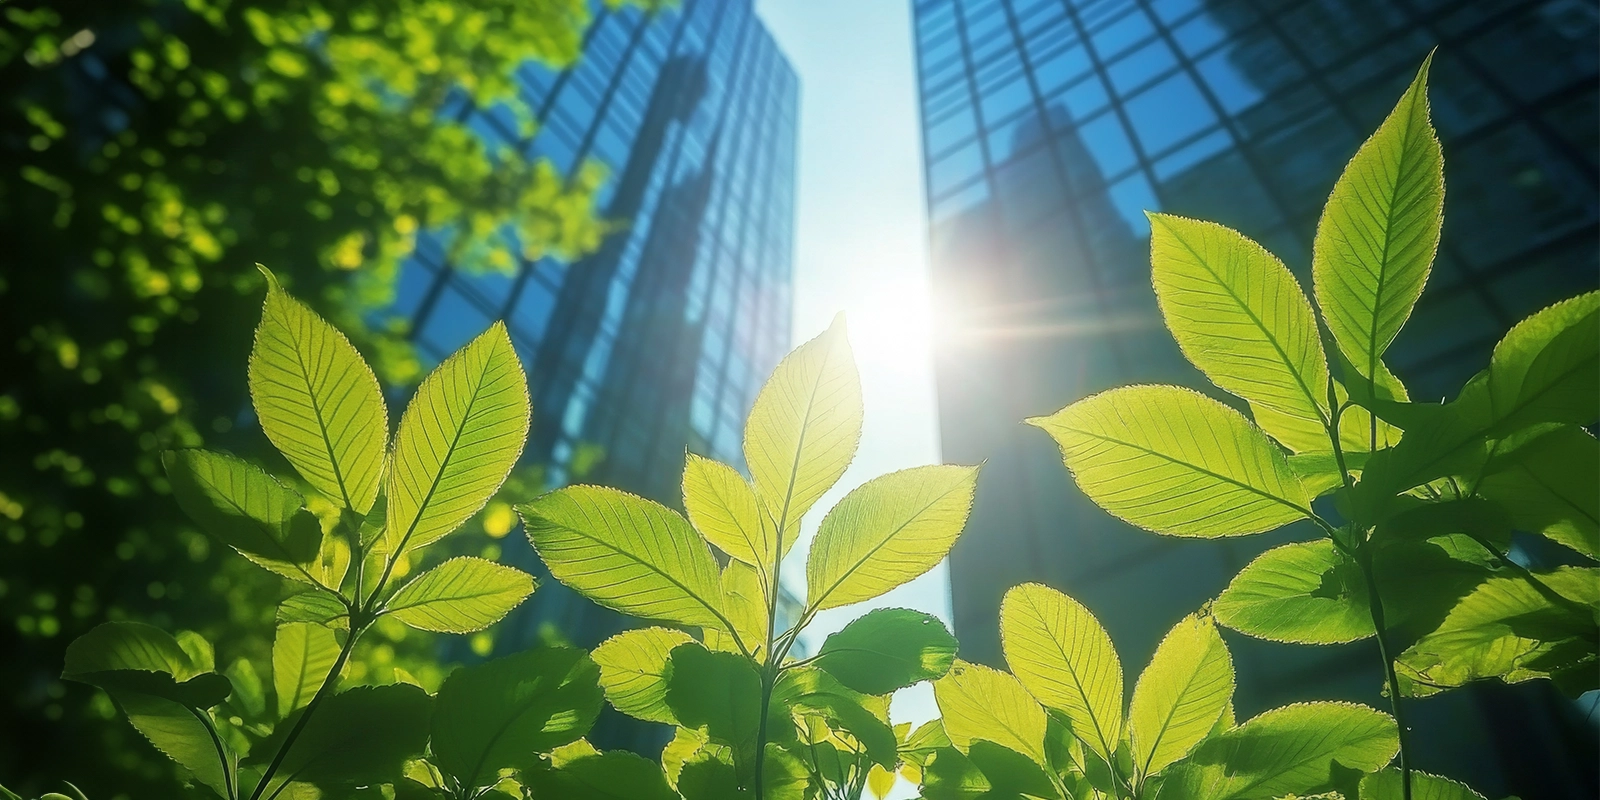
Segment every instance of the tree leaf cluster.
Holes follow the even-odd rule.
[[[1429,119],[1426,84],[1431,55],[1387,119],[1355,154],[1336,183],[1317,228],[1311,266],[1313,303],[1284,263],[1258,244],[1223,225],[1152,213],[1152,280],[1165,322],[1188,359],[1219,389],[1243,402],[1250,415],[1186,388],[1126,386],[1087,398],[1031,422],[1054,437],[1080,489],[1101,508],[1134,526],[1165,535],[1209,538],[1255,534],[1295,523],[1321,537],[1273,547],[1242,569],[1209,608],[1217,623],[1250,636],[1282,642],[1323,645],[1374,639],[1397,719],[1407,698],[1430,696],[1476,681],[1549,679],[1572,696],[1597,687],[1600,527],[1600,445],[1589,431],[1600,419],[1600,293],[1590,292],[1546,308],[1513,327],[1495,347],[1489,364],[1446,403],[1414,401],[1383,359],[1427,284],[1444,215],[1443,155]],[[1136,791],[1147,774],[1134,736],[1130,772],[1114,755],[1118,687],[1107,678],[1101,709],[1029,686],[1044,704],[1067,714],[1081,737],[1084,719],[1109,724],[1110,734],[1087,747]],[[1181,784],[1183,796],[1249,795],[1238,770],[1190,766],[1164,781],[1162,792]],[[1362,780],[1360,796],[1432,792],[1435,778],[1412,775],[1402,743],[1400,769]],[[1544,537],[1565,562],[1538,564],[1517,553],[1514,536]],[[1268,782],[1265,797],[1313,790]],[[1033,662],[1012,663],[1019,679],[1029,682]],[[1044,648],[1049,639],[1024,638],[1030,652]],[[1232,745],[1207,745],[1197,752],[1224,754]],[[1103,659],[1084,667],[1109,671]]]

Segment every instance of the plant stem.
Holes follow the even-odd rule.
[[[278,750],[251,796],[249,800],[258,800],[283,762],[291,748],[311,717],[332,689],[349,658],[359,637],[365,630],[365,624],[358,625],[356,620],[352,619],[351,631],[335,662],[327,676]]]
[[[212,741],[222,767],[226,793],[229,800],[233,800],[237,795],[234,785],[235,776],[233,766],[221,741],[213,721],[210,717],[208,712],[192,707],[186,706],[187,710],[205,727]]]
[[[1360,565],[1368,589],[1369,609],[1374,626],[1379,653],[1384,663],[1385,677],[1393,715],[1398,728],[1399,762],[1402,778],[1402,800],[1411,800],[1411,772],[1409,764],[1407,743],[1408,735],[1394,662],[1390,652],[1384,609],[1371,560],[1370,544],[1358,545],[1356,561]]]

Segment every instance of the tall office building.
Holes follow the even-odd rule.
[[[748,0],[684,0],[672,9],[652,16],[631,8],[610,10],[598,3],[580,62],[558,75],[530,65],[521,72],[523,96],[543,123],[530,142],[496,114],[474,114],[463,121],[484,136],[572,170],[595,158],[612,170],[600,208],[620,225],[596,253],[568,266],[551,259],[522,264],[513,274],[466,274],[446,263],[439,242],[425,238],[400,277],[395,313],[410,318],[415,343],[424,360],[439,361],[497,319],[504,320],[528,374],[534,405],[533,430],[523,458],[546,466],[548,486],[565,484],[584,451],[596,448],[604,457],[582,479],[625,489],[676,507],[685,449],[743,467],[741,435],[745,416],[765,377],[789,347],[798,81]],[[583,646],[593,646],[628,622],[546,579],[536,597],[497,629],[502,650],[530,646],[545,625]],[[607,718],[608,744],[648,746],[651,734]],[[506,538],[505,559],[547,576],[520,535]]]
[[[988,461],[969,528],[951,556],[955,627],[967,658],[999,662],[996,615],[1005,588],[1028,579],[1048,583],[1080,599],[1105,622],[1131,675],[1147,661],[1166,628],[1223,590],[1230,576],[1269,545],[1316,536],[1308,528],[1220,542],[1157,537],[1122,524],[1088,502],[1072,483],[1049,436],[1019,423],[1115,385],[1152,381],[1206,387],[1162,327],[1149,277],[1147,209],[1210,219],[1235,227],[1278,253],[1308,287],[1310,245],[1320,209],[1345,162],[1391,108],[1430,49],[1438,46],[1430,97],[1446,156],[1447,214],[1442,245],[1427,292],[1389,355],[1416,398],[1442,398],[1483,365],[1497,336],[1526,314],[1597,284],[1597,10],[1585,0],[914,0],[934,278],[943,330],[936,351],[944,456],[952,462]],[[1416,764],[1469,779],[1488,794],[1558,797],[1594,791],[1594,725],[1546,684],[1479,687],[1412,704]],[[1241,717],[1292,701],[1331,696],[1386,707],[1371,641],[1327,649],[1275,645],[1229,635],[1238,661]]]

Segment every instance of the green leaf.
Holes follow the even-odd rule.
[[[599,683],[604,690],[606,698],[618,711],[642,720],[674,725],[679,724],[667,703],[667,693],[672,651],[675,647],[695,643],[688,634],[676,630],[654,627],[628,631],[615,635],[599,645],[591,654],[600,671]]]
[[[290,579],[316,584],[312,571],[324,536],[316,518],[303,509],[304,498],[254,465],[232,456],[200,450],[175,450],[163,452],[163,463],[180,507],[205,531],[257,564]]]
[[[321,786],[385,782],[398,779],[406,759],[422,754],[427,744],[431,698],[420,688],[407,684],[356,687],[327,697],[306,723],[288,751],[275,778],[277,785],[292,782],[309,782]],[[250,762],[263,763],[277,752],[304,708],[275,728],[272,736],[252,751]]]
[[[279,624],[293,622],[311,622],[335,628],[348,629],[348,610],[343,601],[323,591],[314,588],[290,595],[279,604],[276,619]]]
[[[797,348],[782,360],[758,395],[745,425],[744,451],[762,508],[786,540],[798,531],[800,518],[839,479],[853,458],[859,441],[863,414],[860,383],[841,314],[826,332]]]
[[[273,681],[277,699],[277,713],[280,718],[285,718],[292,712],[307,705],[330,673],[342,647],[333,630],[318,624],[306,622],[293,622],[279,625],[272,649]]]
[[[1516,462],[1503,470],[1484,476],[1477,491],[1503,508],[1518,528],[1541,534],[1593,559],[1600,559],[1600,491],[1600,442],[1578,426],[1568,426],[1539,439],[1521,452]]]
[[[709,547],[681,516],[660,504],[613,489],[589,486],[573,486],[550,492],[518,508],[527,534],[554,577],[599,604],[642,619],[713,628],[730,628],[720,607],[720,573]]]
[[[1592,425],[1600,415],[1600,405],[1594,401],[1600,394],[1600,292],[1589,292],[1541,310],[1516,325],[1496,344],[1486,376],[1468,383],[1454,405],[1462,408],[1464,413],[1491,435],[1502,436],[1529,425],[1547,422]]]
[[[1483,796],[1464,784],[1450,779],[1412,770],[1411,774],[1411,800],[1484,800]],[[1402,800],[1405,796],[1403,789],[1403,776],[1399,770],[1391,768],[1364,776],[1359,785],[1359,800]]]
[[[1344,480],[1338,457],[1331,450],[1296,454],[1288,456],[1287,461],[1291,470],[1300,481],[1307,495],[1316,498],[1342,486]],[[1365,452],[1345,452],[1343,465],[1354,473],[1359,473],[1370,454]]]
[[[709,651],[697,643],[680,644],[671,651],[672,664],[666,695],[667,704],[680,725],[704,729],[713,739],[732,747],[741,764],[746,756],[753,756],[761,705],[761,679],[751,661],[736,654]]]
[[[501,486],[522,451],[532,414],[524,373],[503,323],[498,322],[442,363],[424,379],[404,413],[396,433],[386,485],[386,548],[391,554],[423,547],[447,535],[480,510]]]
[[[1302,795],[1326,789],[1333,777],[1335,765],[1364,772],[1373,772],[1388,764],[1398,751],[1398,728],[1388,715],[1358,704],[1332,702],[1300,703],[1274,709],[1207,740],[1180,764],[1169,770],[1160,790],[1159,798],[1205,797],[1211,800],[1266,800],[1292,794]]]
[[[653,763],[631,752],[614,751],[577,758],[554,770],[529,770],[523,774],[536,797],[552,797],[593,798],[597,800],[678,800],[678,794],[668,785],[661,769]]]
[[[834,676],[845,686],[855,691],[873,695],[886,694],[924,680],[933,680],[943,676],[953,664],[958,642],[937,618],[921,612],[896,608],[874,610],[853,621],[825,640],[814,663]]]
[[[1021,796],[1051,800],[1059,800],[1060,796],[1045,769],[1022,754],[992,742],[980,740],[973,742],[967,755],[971,763],[981,771],[993,787],[992,791],[1003,797]]]
[[[1051,416],[1027,420],[1054,436],[1081,489],[1099,506],[1131,524],[1160,533],[1209,538],[1263,532],[1309,516],[1307,493],[1288,465],[1284,453],[1238,412],[1191,390],[1168,386],[1131,386],[1103,392],[1073,404]]]
[[[1210,616],[1190,615],[1178,623],[1165,637],[1134,687],[1128,721],[1132,757],[1137,774],[1145,778],[1160,772],[1204,740],[1230,706],[1234,688],[1234,671],[1231,657]]]
[[[63,678],[100,687],[119,697],[135,693],[173,702],[184,708],[207,709],[220,703],[233,691],[229,679],[211,672],[208,665],[199,664],[172,635],[152,626],[135,622],[108,622],[100,624],[72,642],[64,654]]]
[[[766,659],[765,646],[769,621],[766,587],[756,567],[731,559],[721,572],[722,607],[733,633],[708,628],[703,630],[705,644],[713,650],[743,653],[739,645],[744,644],[759,661],[764,663]]]
[[[994,786],[985,774],[963,753],[952,747],[944,747],[937,750],[925,768],[921,795],[927,800],[973,800],[994,798],[990,793]]]
[[[454,671],[439,688],[430,730],[434,764],[471,788],[494,784],[502,768],[526,769],[535,765],[539,754],[577,740],[591,728],[603,705],[598,668],[583,651],[564,647],[540,647]]]
[[[1426,282],[1438,244],[1443,214],[1444,184],[1442,152],[1430,122],[1426,86],[1431,54],[1390,115],[1356,153],[1335,185],[1318,226],[1314,242],[1312,265],[1314,292],[1330,332],[1360,376],[1370,379],[1378,373],[1381,357],[1405,323]]]
[[[228,787],[230,779],[209,730],[197,715],[207,712],[192,710],[177,702],[157,696],[135,692],[119,692],[112,695],[132,725],[158,750],[193,775],[196,781],[210,788],[223,798],[229,797]]]
[[[313,488],[337,504],[364,514],[374,504],[384,466],[387,413],[376,376],[343,334],[281,288],[274,276],[262,267],[269,286],[249,362],[248,380],[255,411],[268,438]]]
[[[976,740],[987,740],[1024,754],[1040,765],[1046,765],[1044,745],[1047,722],[1045,711],[1016,678],[1009,674],[980,665],[957,660],[948,673],[933,683],[935,696],[947,736],[956,748],[967,751]]]
[[[228,700],[228,705],[246,718],[257,719],[264,717],[266,713],[266,694],[264,685],[252,662],[244,658],[238,658],[225,669],[224,673],[232,685],[233,691]]]
[[[763,576],[771,573],[777,549],[774,526],[763,523],[763,517],[753,490],[738,472],[725,464],[688,453],[682,483],[684,506],[693,527],[712,544],[731,557],[756,568]],[[798,533],[798,529],[785,534],[784,553],[792,545]]]
[[[463,556],[450,559],[411,580],[392,597],[385,606],[386,612],[408,625],[423,630],[447,633],[468,633],[484,629],[499,621],[534,591],[536,583],[532,577],[518,570],[480,558]]]
[[[1600,636],[1593,610],[1600,602],[1600,569],[1564,567],[1534,577],[1565,601],[1557,603],[1523,577],[1494,577],[1485,581],[1452,609],[1438,628],[1415,643],[1396,658],[1396,671],[1413,685],[1413,694],[1428,695],[1478,679],[1497,678],[1509,683],[1549,677],[1570,690],[1594,688],[1597,660],[1596,649]]]
[[[1539,432],[1523,430],[1546,423],[1589,425],[1596,421],[1600,406],[1593,401],[1600,392],[1600,292],[1590,292],[1543,309],[1519,323],[1496,345],[1489,369],[1470,380],[1456,400],[1421,417],[1391,451],[1374,457],[1363,476],[1364,506],[1370,507],[1397,493],[1445,476],[1478,469],[1486,459],[1485,437],[1501,439],[1493,449],[1503,457],[1509,439],[1521,438],[1520,445],[1537,441]],[[1369,507],[1362,513],[1377,516]]]
[[[897,762],[898,739],[887,721],[887,702],[885,698],[862,694],[847,687],[830,674],[813,666],[787,670],[779,679],[773,693],[769,716],[773,718],[793,717],[798,724],[809,718],[821,721],[830,731],[847,733],[860,747],[847,748],[863,752],[873,761],[888,768]]]
[[[1008,590],[1001,604],[999,627],[1006,661],[1026,690],[1044,705],[1065,715],[1077,737],[1109,763],[1112,758],[1123,731],[1123,674],[1119,659],[1107,632],[1087,609],[1071,598],[1046,586],[1029,583]]]
[[[1233,629],[1260,639],[1307,644],[1331,644],[1355,641],[1374,635],[1368,600],[1368,588],[1358,565],[1337,551],[1331,540],[1325,539],[1288,544],[1264,552],[1237,574],[1213,605],[1217,621]]]
[[[929,571],[950,551],[966,522],[976,486],[978,467],[937,465],[907,469],[877,477],[851,491],[823,519],[809,554],[807,568],[808,606],[823,610],[872,599]]]
[[[1298,282],[1281,261],[1256,242],[1224,226],[1170,215],[1150,213],[1152,278],[1164,319],[1186,357],[1219,387],[1249,402],[1257,425],[1295,452],[1329,450],[1328,368],[1313,310]]]

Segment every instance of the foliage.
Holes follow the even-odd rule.
[[[888,695],[899,688],[944,676],[954,662],[956,641],[936,618],[895,608],[870,612],[829,637],[815,657],[800,660],[788,656],[800,634],[818,611],[877,597],[931,569],[948,552],[965,524],[976,483],[977,467],[927,466],[881,476],[853,490],[824,517],[805,566],[808,598],[794,626],[776,629],[782,558],[797,537],[800,518],[839,478],[853,458],[863,422],[859,381],[842,320],[786,357],[759,394],[746,425],[745,449],[753,480],[747,481],[731,467],[690,455],[682,482],[687,515],[617,490],[587,486],[561,488],[519,507],[530,539],[553,576],[601,604],[654,623],[701,630],[700,638],[669,627],[647,627],[622,633],[599,645],[594,654],[606,698],[621,712],[642,720],[676,726],[674,737],[662,755],[662,770],[600,769],[600,760],[623,754],[589,754],[569,761],[550,759],[547,773],[534,773],[533,786],[568,787],[569,796],[723,798],[853,798],[892,775],[908,725],[894,726],[888,716]]]
[[[336,520],[325,527],[294,489],[244,459],[205,450],[169,450],[163,457],[178,503],[207,532],[254,563],[304,587],[282,604],[271,656],[271,693],[251,660],[240,659],[218,673],[211,643],[192,631],[175,636],[140,622],[106,622],[75,640],[67,650],[63,677],[105,689],[139,732],[204,786],[229,800],[303,796],[314,787],[334,791],[400,779],[403,769],[426,774],[460,798],[498,781],[498,769],[522,765],[535,753],[571,743],[591,725],[601,703],[594,662],[577,649],[543,648],[453,672],[435,697],[401,673],[393,683],[339,689],[356,643],[386,616],[428,632],[472,633],[495,623],[534,591],[534,579],[512,568],[470,557],[452,558],[402,583],[394,567],[460,526],[493,497],[522,450],[532,414],[524,376],[503,327],[496,325],[450,357],[423,381],[392,438],[377,380],[348,339],[266,275],[269,289],[250,362],[249,386],[264,432],[303,478],[341,506]],[[427,751],[430,761],[406,765]]]
[[[1248,535],[1309,519],[1325,538],[1270,549],[1241,571],[1214,604],[1215,620],[1244,634],[1277,641],[1326,644],[1375,638],[1401,732],[1403,698],[1428,696],[1484,678],[1515,682],[1547,677],[1572,694],[1595,688],[1600,540],[1594,486],[1600,447],[1584,428],[1600,419],[1600,293],[1591,292],[1547,308],[1514,327],[1496,346],[1490,363],[1448,404],[1413,402],[1382,359],[1423,289],[1438,241],[1443,205],[1442,155],[1427,114],[1426,62],[1392,113],[1355,155],[1334,188],[1316,234],[1312,270],[1315,310],[1288,268],[1261,246],[1220,225],[1152,213],[1152,278],[1163,315],[1185,355],[1220,388],[1248,404],[1253,420],[1219,402],[1177,387],[1129,386],[1087,398],[1032,423],[1053,435],[1081,489],[1105,510],[1134,525],[1166,535],[1205,537]],[[1037,673],[1038,660],[1013,660],[1014,647],[1041,652],[1051,640],[1037,629],[1006,641],[1008,660],[1035,696],[1064,715],[1081,737],[1086,721],[1100,725],[1086,747],[1137,793],[1150,758],[1134,735],[1131,771],[1116,754],[1120,690],[1110,678],[1093,682],[1104,694],[1080,699]],[[1272,783],[1239,789],[1239,772],[1195,766],[1164,783],[1208,796],[1274,796],[1315,787]],[[1362,781],[1360,796],[1456,796],[1444,780],[1411,776],[1401,735],[1400,769]],[[1537,572],[1511,555],[1512,532],[1540,535],[1567,547],[1573,565]],[[1190,758],[1223,757],[1269,729],[1263,721],[1256,734],[1222,733]],[[1108,642],[1088,631],[1096,659],[1075,651],[1088,674],[1116,673]],[[1070,632],[1086,629],[1082,613],[1057,612],[1056,623]]]
[[[242,386],[215,366],[234,362],[262,281],[250,264],[257,260],[285,268],[284,280],[364,347],[387,384],[410,385],[422,376],[403,323],[374,312],[392,300],[398,268],[426,230],[437,234],[454,263],[467,270],[509,270],[525,257],[573,258],[592,250],[611,225],[596,218],[595,198],[607,171],[597,164],[578,164],[566,175],[550,162],[492,150],[463,122],[472,108],[501,115],[526,142],[537,130],[533,106],[515,90],[517,69],[563,69],[577,60],[593,6],[581,0],[153,0],[43,3],[23,0],[0,11],[0,234],[0,373],[0,528],[7,549],[0,581],[6,685],[14,709],[0,737],[0,766],[30,766],[69,743],[79,759],[106,763],[114,785],[133,794],[172,794],[170,769],[129,757],[139,749],[107,721],[114,710],[102,700],[85,706],[53,679],[66,642],[104,619],[139,618],[195,627],[232,651],[263,655],[271,642],[249,633],[270,617],[278,583],[224,557],[195,527],[172,516],[161,452],[205,444],[256,457],[282,471],[282,462],[255,438]],[[412,663],[426,637],[396,640],[377,630],[362,650]],[[313,473],[301,488],[318,513],[330,510]],[[83,559],[85,549],[115,557]],[[473,554],[495,544],[479,538]]]
[[[1232,659],[1210,615],[1187,616],[1167,634],[1138,680],[1125,708],[1122,665],[1108,635],[1088,609],[1045,585],[1025,584],[1008,590],[1001,607],[1000,630],[1010,674],[962,661],[933,685],[942,718],[928,724],[921,738],[932,745],[903,753],[928,800],[1025,795],[1042,798],[1130,797],[1167,798],[1270,798],[1352,788],[1360,775],[1384,768],[1398,751],[1399,729],[1389,715],[1360,705],[1327,702],[1298,704],[1271,710],[1236,725],[1231,701],[1235,686]]]

